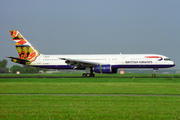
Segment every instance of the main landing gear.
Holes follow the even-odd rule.
[[[86,73],[83,73],[82,76],[85,77],[95,77],[95,74],[93,72],[93,68],[91,67],[87,67],[86,69]]]
[[[84,72],[82,76],[85,77],[95,77],[95,74],[85,73]]]

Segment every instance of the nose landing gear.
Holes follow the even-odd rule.
[[[158,68],[153,68],[153,72],[152,77],[155,77],[156,75],[156,70],[158,70]]]

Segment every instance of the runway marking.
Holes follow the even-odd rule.
[[[0,94],[1,95],[5,95],[16,96],[14,95],[23,96],[35,96],[33,95],[38,96],[130,96],[139,97],[137,96],[142,97],[180,97],[180,95],[155,95],[141,94]]]

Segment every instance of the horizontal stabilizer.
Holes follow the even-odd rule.
[[[15,57],[8,56],[6,57],[12,59],[10,60],[16,63],[25,64],[31,63],[32,62],[28,60]]]

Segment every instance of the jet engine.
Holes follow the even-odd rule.
[[[97,65],[95,66],[94,67],[94,72],[97,73],[107,73],[108,74],[117,73],[117,68],[112,68],[112,66],[110,65]]]

